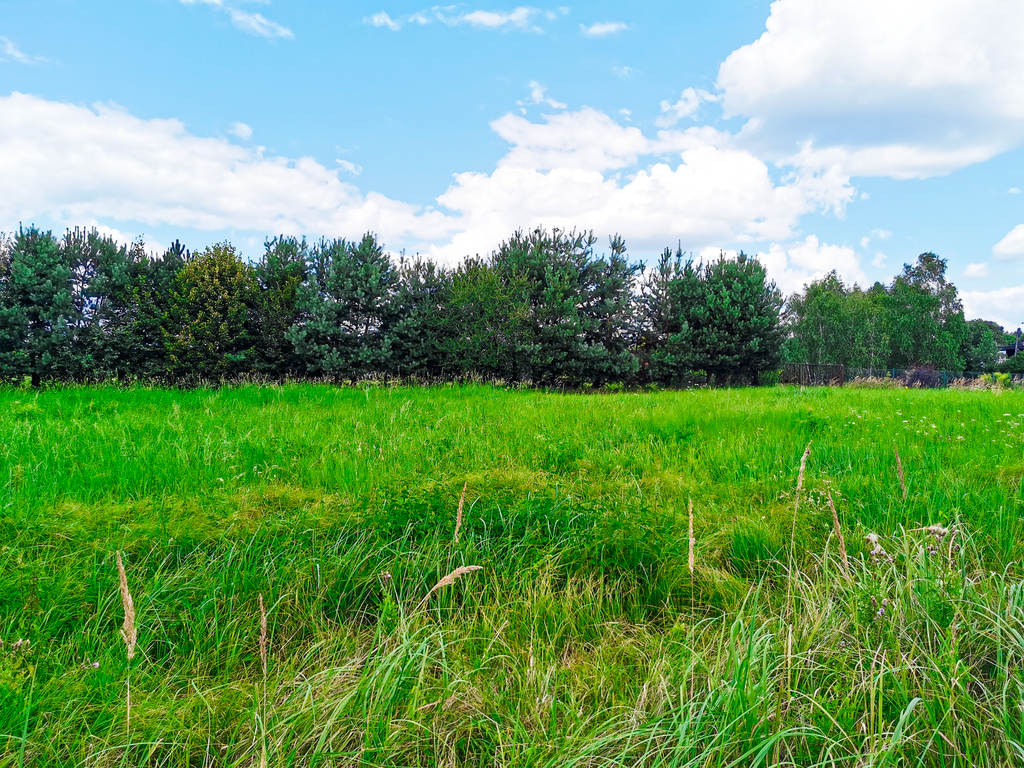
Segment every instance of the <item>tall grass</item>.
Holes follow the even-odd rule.
[[[399,388],[255,387],[203,391],[83,388],[0,392],[0,766],[48,766],[441,766],[1016,765],[1024,761],[1024,590],[1021,580],[1024,395],[1012,392],[761,389],[582,396],[478,387]],[[130,730],[126,730],[128,671],[118,553],[123,551],[134,616]],[[804,448],[813,439],[798,500],[794,496]],[[892,446],[906,471],[904,499]],[[870,532],[887,555],[871,557]]]

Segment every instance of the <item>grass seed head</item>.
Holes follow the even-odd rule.
[[[469,573],[482,569],[482,566],[474,565],[470,565],[457,568],[443,578],[427,593],[427,598],[436,591],[446,586],[450,585],[463,576]]]
[[[121,634],[126,646],[128,660],[130,661],[134,658],[137,639],[137,629],[135,623],[135,612],[133,599],[128,586],[126,572],[123,563],[121,552],[117,550],[116,559],[119,576],[119,583],[124,613],[124,619]]]

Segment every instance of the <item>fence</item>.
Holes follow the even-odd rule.
[[[956,381],[977,379],[987,372],[953,372],[928,369],[870,368],[857,368],[840,365],[800,363],[783,363],[782,383],[797,384],[805,386],[824,385],[840,386],[844,383],[866,378],[898,379],[906,381],[908,378],[919,381],[924,385],[945,387]],[[1010,379],[1016,384],[1024,384],[1024,374],[1013,374]]]
[[[811,385],[842,385],[845,380],[845,365],[836,365],[801,363],[784,363],[781,382],[785,384],[789,383],[806,386]]]

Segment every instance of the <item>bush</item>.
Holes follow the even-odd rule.
[[[942,385],[941,378],[938,372],[933,368],[929,366],[921,366],[906,371],[903,378],[905,386],[919,388],[936,388]]]

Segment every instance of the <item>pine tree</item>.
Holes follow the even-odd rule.
[[[297,304],[300,316],[287,334],[308,373],[327,374],[341,378],[352,378],[384,372],[390,356],[394,321],[394,295],[398,279],[397,270],[374,236],[368,232],[358,244],[346,240],[322,241],[312,250],[305,282],[298,291]]]
[[[9,252],[6,265],[0,273],[0,377],[10,380],[29,375],[33,386],[39,386],[44,379],[66,377],[75,372],[71,349],[75,329],[80,321],[80,314],[75,307],[72,295],[72,271],[58,242],[50,233],[31,227],[20,229]]]
[[[168,363],[168,372],[173,376],[217,380],[251,371],[257,337],[255,330],[255,309],[258,296],[258,286],[251,267],[243,262],[229,243],[221,243],[210,247],[189,261],[175,277],[170,297],[170,304],[163,327]]]

